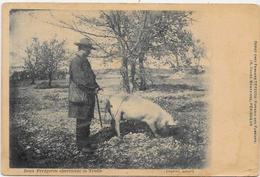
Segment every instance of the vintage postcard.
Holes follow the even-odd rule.
[[[260,8],[255,5],[190,5],[158,4],[130,4],[18,3],[7,3],[3,5],[2,24],[2,146],[2,174],[7,175],[76,175],[101,176],[253,176],[258,174],[259,160],[259,65],[260,28],[259,17]]]

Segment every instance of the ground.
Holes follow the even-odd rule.
[[[98,118],[97,109],[95,112],[95,117],[92,122],[91,129],[92,136],[99,139],[98,147],[95,152],[90,154],[79,151],[75,143],[75,119],[68,118],[68,90],[66,80],[54,81],[55,88],[47,89],[42,90],[38,80],[38,87],[34,85],[30,85],[26,83],[11,83],[10,94],[10,146],[11,167],[44,168],[203,168],[206,164],[207,159],[206,155],[208,139],[208,126],[207,83],[206,74],[195,74],[197,75],[186,74],[179,77],[170,70],[158,70],[151,71],[152,74],[153,84],[149,86],[149,90],[145,91],[137,91],[135,94],[151,100],[159,105],[171,114],[179,123],[171,136],[154,138],[148,128],[132,123],[129,129],[126,122],[122,127],[124,136],[120,138],[112,135],[109,139],[104,139],[103,135],[109,135],[102,132]],[[103,123],[105,127],[109,127],[111,118],[108,116],[104,117],[104,105],[105,99],[112,95],[122,92],[120,85],[120,76],[118,70],[96,71],[97,75],[97,82],[103,87],[104,91],[99,94],[102,118]]]

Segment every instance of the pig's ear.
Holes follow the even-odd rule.
[[[179,124],[180,123],[176,120],[172,122],[175,122],[173,123],[175,126]]]
[[[169,119],[171,120],[167,123],[171,126],[174,126],[178,124],[178,122],[172,119]]]

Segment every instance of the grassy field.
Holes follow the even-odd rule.
[[[75,120],[68,117],[68,94],[67,83],[64,81],[55,81],[54,85],[59,85],[59,88],[43,89],[35,89],[35,86],[29,85],[25,83],[16,85],[11,83],[10,112],[10,133],[11,167],[46,168],[203,168],[206,163],[206,153],[208,140],[207,133],[208,129],[207,125],[208,117],[206,74],[194,75],[186,75],[181,77],[177,77],[169,70],[157,70],[152,72],[153,83],[146,92],[138,91],[135,94],[151,100],[159,105],[170,113],[179,122],[179,126],[174,130],[174,135],[167,137],[153,138],[147,128],[135,124],[122,126],[124,135],[121,139],[114,136],[109,139],[103,139],[99,136],[100,140],[96,151],[91,154],[86,154],[78,150],[75,141]],[[109,127],[110,117],[104,117],[103,107],[105,99],[112,95],[122,92],[120,85],[120,76],[117,70],[109,71],[97,71],[97,81],[105,90],[99,94],[101,105],[104,125]],[[97,111],[95,111],[95,117],[92,122],[91,129],[92,136],[95,136],[101,129],[99,124]]]

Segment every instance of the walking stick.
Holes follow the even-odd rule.
[[[97,103],[98,111],[99,117],[101,128],[103,128],[102,122],[100,109],[98,96],[96,93],[95,95]]]

